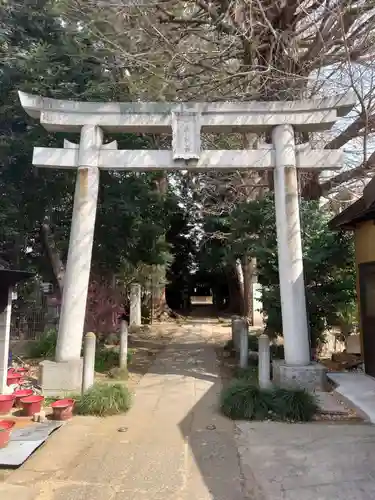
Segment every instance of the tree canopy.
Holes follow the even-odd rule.
[[[320,2],[298,1],[283,2],[215,1],[159,2],[129,7],[128,2],[89,0],[27,0],[1,3],[0,9],[0,47],[2,62],[0,73],[0,252],[16,266],[28,266],[45,279],[54,279],[61,288],[68,246],[75,176],[74,172],[34,168],[31,163],[33,146],[58,146],[65,138],[77,143],[76,135],[49,134],[21,108],[17,94],[18,90],[55,98],[104,101],[158,100],[216,100],[287,99],[352,89],[357,93],[358,106],[352,117],[329,136],[298,136],[298,141],[311,141],[329,148],[339,148],[358,141],[360,151],[350,168],[327,180],[315,175],[301,176],[303,233],[306,282],[310,324],[316,335],[334,323],[337,307],[353,300],[354,288],[351,244],[346,237],[333,233],[326,227],[330,214],[314,200],[349,180],[363,178],[372,169],[371,136],[373,131],[372,70],[374,6],[372,2]],[[100,277],[126,276],[125,281],[151,274],[163,287],[167,282],[173,307],[180,307],[194,280],[193,270],[204,280],[209,275],[218,296],[237,294],[242,290],[235,272],[239,265],[249,271],[251,259],[256,258],[269,331],[280,334],[280,313],[271,175],[250,172],[174,174],[120,172],[101,172],[101,178],[92,269]],[[134,149],[163,148],[171,138],[137,134],[125,134],[106,138],[118,140],[120,148]],[[257,148],[257,137],[233,135],[203,136],[203,142],[210,148]],[[229,300],[220,300],[222,306],[229,307]],[[245,284],[252,281],[245,271]]]
[[[48,134],[37,121],[29,118],[21,107],[16,92],[21,90],[56,98],[88,100],[127,100],[129,96],[116,77],[109,69],[100,47],[95,45],[75,23],[67,24],[63,23],[56,8],[57,2],[29,0],[25,2],[3,4],[1,8],[1,28],[0,49],[2,54],[0,127],[2,146],[0,154],[1,212],[1,238],[2,252],[10,261],[28,260],[32,256],[35,264],[43,252],[40,236],[40,230],[44,222],[48,221],[62,259],[66,258],[74,188],[74,173],[61,170],[35,169],[31,164],[33,146],[57,146],[66,138],[77,142],[77,136],[67,137],[60,134]],[[108,272],[117,273],[124,261],[154,263],[162,263],[166,247],[159,241],[169,224],[168,214],[164,208],[164,202],[154,191],[155,175],[101,172],[100,199],[98,209],[93,268],[103,268],[104,263]],[[121,148],[141,149],[149,146],[148,138],[129,135],[118,138]]]

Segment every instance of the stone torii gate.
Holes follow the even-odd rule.
[[[257,170],[272,169],[274,173],[275,198],[280,286],[285,355],[285,362],[279,368],[278,376],[283,380],[298,378],[302,385],[312,386],[320,376],[320,371],[311,361],[305,296],[300,225],[297,170],[330,170],[342,167],[342,152],[334,150],[313,150],[307,145],[295,145],[295,131],[321,131],[331,128],[338,117],[346,115],[354,105],[353,95],[289,102],[190,103],[94,103],[59,100],[30,95],[20,92],[19,96],[23,107],[30,116],[39,120],[48,131],[81,133],[79,146],[65,140],[63,149],[34,147],[33,164],[39,167],[78,169],[68,256],[56,353],[56,363],[45,362],[42,368],[42,384],[47,391],[80,389],[81,365],[80,354],[85,315],[97,203],[100,169],[140,171],[165,170]],[[271,132],[273,145],[264,145],[258,150],[201,150],[201,132],[219,133],[248,132],[260,134]],[[116,142],[104,144],[103,132],[142,133],[172,133],[172,150],[118,150]]]

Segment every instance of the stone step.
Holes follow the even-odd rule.
[[[317,398],[320,408],[320,412],[325,414],[348,415],[350,414],[350,410],[344,406],[344,404],[338,400],[335,394],[331,392],[316,391],[315,394]]]

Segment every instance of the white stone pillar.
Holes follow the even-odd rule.
[[[96,342],[96,335],[92,332],[88,332],[84,338],[83,366],[82,383],[82,394],[86,392],[88,389],[94,385],[95,377],[95,364]]]
[[[4,394],[6,386],[8,365],[10,338],[10,324],[11,320],[12,298],[12,288],[9,288],[9,290],[5,290],[0,296],[0,394]]]
[[[248,368],[249,349],[248,348],[248,326],[246,321],[243,321],[240,332],[239,351],[240,351],[239,360],[239,364],[240,368],[244,369]]]
[[[241,330],[243,327],[244,319],[239,317],[234,317],[233,316],[231,325],[232,331],[233,350],[237,353],[240,351],[240,338]]]
[[[271,384],[270,377],[270,344],[269,337],[265,334],[261,334],[258,339],[258,379],[260,388],[265,389],[269,388]]]
[[[279,125],[273,129],[272,138],[275,151],[276,168],[274,174],[274,183],[279,270],[281,304],[285,355],[285,360],[288,365],[305,365],[310,363],[310,350],[307,320],[303,267],[298,192],[298,181],[296,165],[295,142],[293,127],[289,125]]]
[[[131,284],[130,295],[130,326],[141,326],[141,285],[137,283]]]
[[[121,320],[120,327],[120,355],[119,364],[120,368],[122,368],[127,369],[127,365],[128,345],[128,326],[126,321],[125,320]]]
[[[96,126],[86,125],[82,127],[79,149],[79,166],[77,176],[70,236],[68,257],[64,282],[61,312],[56,353],[56,361],[60,362],[80,359],[83,331],[85,318],[88,286],[90,273],[99,183],[99,170],[98,165],[99,153],[103,138],[102,130]]]

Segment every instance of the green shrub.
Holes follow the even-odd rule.
[[[233,351],[234,349],[234,343],[232,339],[231,339],[229,340],[228,340],[224,346],[224,350],[227,351]]]
[[[75,413],[81,415],[108,416],[126,412],[131,407],[131,396],[129,391],[123,384],[94,384],[88,391],[81,396],[76,398],[75,409]]]
[[[116,349],[112,349],[103,347],[97,349],[95,356],[95,371],[99,373],[104,373],[108,372],[112,369],[119,366],[119,351]],[[127,359],[128,365],[131,361],[133,356],[133,351],[129,349],[127,355]]]
[[[233,381],[231,385],[223,390],[221,397],[221,409],[224,415],[225,415],[232,419],[259,420],[263,420],[268,417],[272,400],[272,396],[271,391],[266,391],[261,389],[255,385],[251,384],[247,379],[238,379]]]
[[[48,358],[54,355],[57,343],[57,333],[56,329],[50,329],[45,331],[39,339],[34,342],[30,343],[29,353],[30,358]]]
[[[100,348],[96,350],[95,359],[95,371],[101,373],[108,372],[112,368],[119,365],[119,353],[117,350],[105,348]]]
[[[127,368],[114,367],[108,372],[108,376],[113,379],[120,380],[127,380],[129,375],[128,370]]]
[[[47,408],[51,406],[51,404],[57,401],[67,399],[72,399],[76,402],[80,397],[80,393],[75,393],[67,392],[57,397],[47,396],[46,395],[42,404],[44,408]]]
[[[273,359],[284,359],[284,345],[280,344],[272,344],[270,348],[270,352],[272,360]]]
[[[129,365],[132,361],[134,353],[135,352],[131,349],[128,349],[127,356],[127,364]]]
[[[252,381],[256,384],[257,383],[258,375],[258,370],[256,366],[251,365],[247,368],[236,368],[234,373],[234,377],[238,379],[244,379],[248,381]]]
[[[280,421],[307,422],[311,420],[318,410],[318,406],[315,397],[311,394],[301,389],[283,389],[279,388],[267,389],[260,389],[253,381],[245,378],[235,380],[226,388],[221,392],[221,409],[224,415],[232,419],[245,420],[262,420],[269,419]]]
[[[318,406],[317,401],[314,395],[302,389],[292,389],[276,388],[273,392],[273,410],[278,420],[287,421],[304,422],[311,421],[313,417],[317,412],[319,407]]]
[[[253,351],[257,352],[258,350],[258,338],[256,335],[250,334],[248,337],[248,347],[249,351]]]
[[[248,349],[251,351],[258,351],[258,338],[256,335],[250,334],[248,337]],[[234,349],[234,343],[232,339],[231,339],[226,342],[226,343],[224,347],[224,350],[229,351],[233,351]]]

